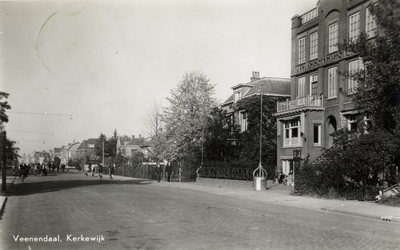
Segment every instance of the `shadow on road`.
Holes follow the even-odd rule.
[[[39,178],[34,176],[30,176],[26,179],[24,183],[15,183],[11,189],[8,193],[8,196],[20,196],[43,193],[52,192],[71,189],[88,186],[105,185],[147,185],[152,183],[154,181],[142,179],[129,179],[131,180],[114,179],[110,180],[107,175],[101,180],[97,177],[86,176],[82,176],[82,173],[70,173],[54,172],[47,176],[41,176],[39,180],[33,178]],[[56,179],[57,177],[63,175],[65,177],[61,179]],[[71,179],[64,179],[68,176],[65,175],[70,175]],[[29,177],[34,181],[30,182]],[[48,177],[52,177],[51,179]]]

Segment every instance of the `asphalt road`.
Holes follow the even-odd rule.
[[[155,182],[135,179],[125,181],[104,179],[87,176],[77,172],[49,173],[49,176],[29,176],[23,184],[18,178],[12,188],[0,224],[0,249],[186,249],[375,249],[400,249],[400,224],[391,223],[348,215],[303,209],[263,202],[237,199],[231,197],[172,187],[164,187]]]

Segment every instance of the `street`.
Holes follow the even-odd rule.
[[[138,179],[122,180],[87,176],[77,171],[50,172],[48,176],[28,176],[23,184],[18,177],[13,186],[0,222],[0,237],[1,249],[192,249],[375,249],[400,249],[400,223],[391,223],[348,215],[303,209],[264,202],[240,199],[170,186],[151,181]]]

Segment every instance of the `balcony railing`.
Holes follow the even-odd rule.
[[[301,24],[303,25],[308,22],[318,17],[318,9],[316,8],[313,9],[304,14],[300,16]]]
[[[305,96],[307,97],[298,98],[294,100],[289,100],[282,102],[278,102],[277,105],[277,112],[281,112],[299,108],[308,107],[323,107],[323,96]]]

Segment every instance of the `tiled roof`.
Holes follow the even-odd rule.
[[[128,146],[139,145],[139,146],[142,145],[144,143],[143,139],[139,138],[134,138],[131,140],[126,144],[124,144]]]
[[[265,77],[263,78],[262,78],[252,82],[255,85],[246,93],[245,97],[247,97],[256,94],[260,94],[261,86],[262,85],[264,86],[263,87],[262,91],[264,95],[289,96],[290,98],[290,84],[291,80],[288,78],[273,78]]]
[[[225,105],[234,101],[234,94],[232,94],[225,102],[224,101],[222,105]]]

